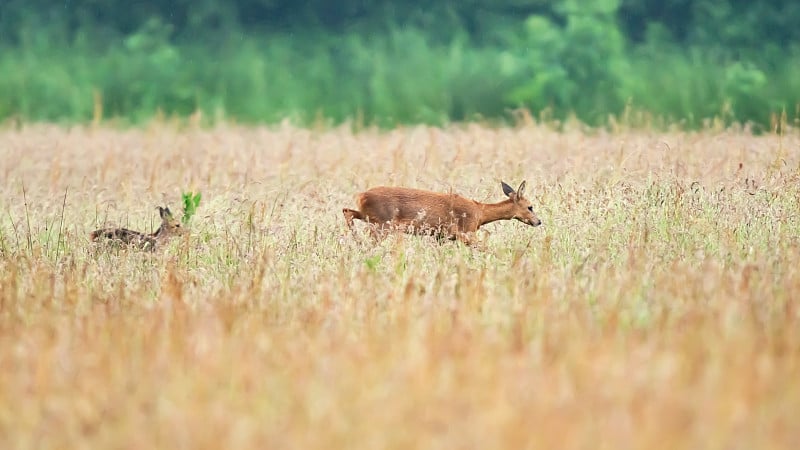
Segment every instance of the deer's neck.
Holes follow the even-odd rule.
[[[512,200],[508,199],[497,203],[493,203],[481,204],[481,213],[480,226],[499,220],[507,220],[513,218],[513,210],[514,206]]]
[[[152,233],[149,236],[157,239],[161,237],[165,234],[165,228],[163,224],[160,227]]]

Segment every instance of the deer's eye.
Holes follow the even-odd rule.
[[[528,211],[533,212],[533,210],[532,206],[530,206],[526,209],[528,209]]]

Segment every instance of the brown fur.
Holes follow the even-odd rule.
[[[148,234],[124,228],[106,228],[93,231],[90,235],[91,240],[106,239],[115,242],[148,250],[153,250],[157,243],[177,234],[181,234],[182,230],[180,222],[173,217],[168,207],[164,208],[158,207],[159,212],[162,222],[160,226],[155,232]]]
[[[381,229],[394,228],[408,233],[437,235],[470,243],[469,235],[478,230],[481,226],[494,221],[515,219],[532,226],[539,226],[541,222],[532,211],[531,203],[523,196],[525,181],[515,191],[503,181],[502,186],[504,192],[509,198],[498,203],[481,203],[455,194],[434,192],[400,187],[376,187],[358,195],[357,202],[359,210],[344,208],[343,212],[348,228],[352,229],[355,218],[364,221],[372,225],[373,235],[376,227]]]

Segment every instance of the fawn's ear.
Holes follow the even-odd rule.
[[[516,194],[517,192],[518,197],[523,197],[523,194],[526,186],[526,182],[527,181],[523,180],[517,189]]]
[[[168,207],[163,208],[159,206],[158,208],[160,216],[162,219],[166,220],[171,219],[172,215]]]
[[[509,185],[502,181],[501,180],[501,185],[504,193],[509,197],[510,197],[515,193],[514,189],[509,186]]]

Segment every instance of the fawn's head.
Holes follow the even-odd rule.
[[[514,206],[514,214],[513,218],[532,226],[537,226],[541,225],[541,221],[533,212],[532,203],[523,196],[526,183],[527,182],[523,180],[516,191],[507,184],[501,181],[503,192],[511,199]]]
[[[159,212],[162,222],[160,227],[157,233],[160,236],[167,236],[172,235],[181,234],[183,231],[180,220],[175,219],[172,214],[168,207],[163,208],[159,206],[158,208]]]

